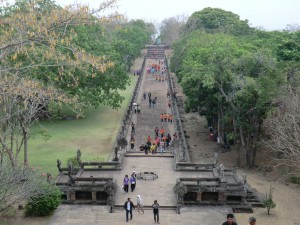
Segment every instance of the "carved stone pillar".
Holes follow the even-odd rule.
[[[76,201],[76,197],[75,192],[70,192],[68,198],[70,201]]]
[[[221,191],[218,193],[218,201],[221,203],[226,203],[227,199],[227,196],[225,192]]]
[[[196,201],[199,202],[201,202],[202,192],[197,192],[197,197]]]
[[[97,201],[96,194],[96,192],[92,192],[92,201]]]

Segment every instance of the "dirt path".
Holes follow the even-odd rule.
[[[298,218],[298,214],[300,211],[300,185],[291,184],[287,185],[283,182],[282,176],[279,174],[275,175],[273,174],[264,174],[258,170],[246,171],[239,169],[238,172],[241,178],[243,174],[247,173],[247,179],[249,184],[259,192],[263,194],[269,191],[271,184],[273,188],[273,196],[276,207],[271,210],[271,215],[267,215],[267,212],[265,208],[255,208],[253,214],[236,214],[238,224],[248,224],[248,218],[251,216],[256,216],[258,225],[280,225],[284,224],[291,225],[300,225],[300,222]],[[217,147],[216,143],[207,140],[208,131],[206,119],[197,113],[184,113],[183,104],[185,97],[181,88],[177,83],[177,79],[173,76],[175,81],[179,98],[182,103],[179,104],[184,129],[187,135],[187,142],[189,146],[189,151],[192,162],[204,162],[212,159]],[[219,161],[222,162],[225,167],[230,168],[234,167],[234,165],[237,156],[235,151],[232,151],[224,153],[219,153]]]

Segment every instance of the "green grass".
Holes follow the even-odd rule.
[[[40,134],[41,126],[34,126],[31,131],[34,135],[31,136],[29,140],[28,151],[29,163],[33,166],[39,168],[41,172],[49,172],[55,177],[58,173],[55,160],[60,159],[63,167],[67,167],[66,162],[68,158],[76,156],[77,149],[80,149],[82,153],[82,161],[93,160],[98,160],[103,159],[107,160],[112,150],[112,147],[118,132],[124,114],[127,109],[137,77],[135,76],[130,76],[131,82],[130,86],[124,91],[120,92],[126,99],[122,104],[121,108],[115,110],[106,106],[102,106],[96,109],[92,109],[86,110],[84,119],[74,120],[57,120],[40,122],[41,124],[47,131],[46,135],[51,137],[47,140]]]

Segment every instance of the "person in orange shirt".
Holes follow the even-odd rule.
[[[164,118],[164,114],[162,112],[160,116],[161,122],[163,122]]]
[[[161,137],[162,139],[164,135],[164,128],[162,127],[160,131]]]
[[[164,122],[167,122],[168,116],[168,114],[166,112],[164,115]]]
[[[168,122],[172,123],[173,119],[173,117],[170,113],[168,117]]]

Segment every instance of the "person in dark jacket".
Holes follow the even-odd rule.
[[[221,225],[237,225],[236,221],[235,223],[234,220],[234,215],[232,214],[227,214],[227,221],[226,221]]]
[[[126,222],[128,222],[128,215],[130,212],[130,220],[132,220],[132,209],[136,207],[134,205],[133,203],[130,199],[129,197],[128,200],[125,202],[124,207],[125,211],[126,209]]]
[[[152,206],[153,210],[154,218],[154,222],[158,224],[160,224],[159,221],[159,205],[157,201],[158,200],[155,200]]]

